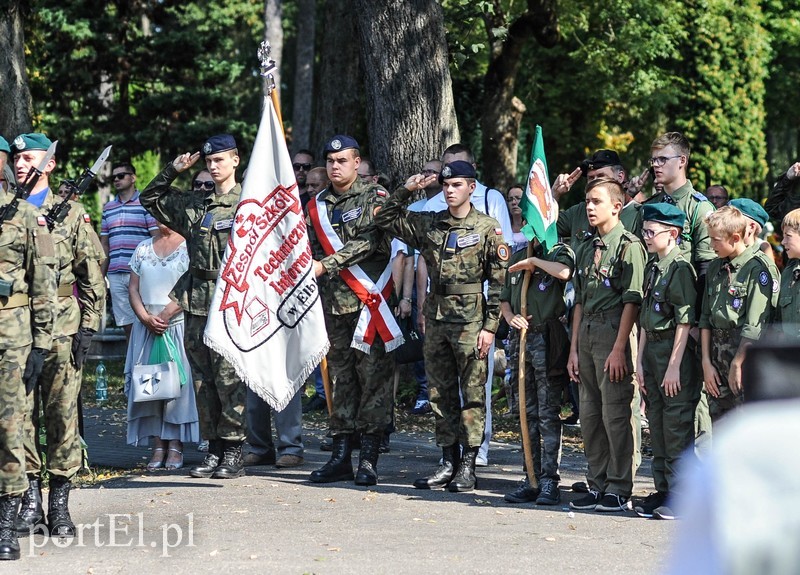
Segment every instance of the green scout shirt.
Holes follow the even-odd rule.
[[[790,339],[796,341],[800,340],[800,259],[791,259],[782,272],[779,301],[775,316],[779,329]]]
[[[772,282],[773,292],[771,302],[773,313],[777,308],[779,304],[779,287],[781,279],[780,273],[773,259],[760,249],[762,241],[757,237],[755,243],[747,248],[747,250],[752,253],[754,257],[758,258],[768,268]]]
[[[789,180],[785,172],[775,184],[769,194],[764,206],[765,211],[775,220],[781,221],[787,213],[795,209],[800,208],[800,179]]]
[[[161,173],[156,176],[140,194],[141,204],[159,221],[185,238],[190,262],[189,271],[181,278],[173,291],[183,308],[188,312],[195,315],[207,316],[212,302],[217,279],[233,224],[233,220],[241,193],[241,187],[238,183],[226,194],[216,194],[214,190],[206,194],[183,192],[171,185],[179,174],[170,162]]]
[[[430,292],[426,297],[424,311],[426,319],[459,324],[483,322],[482,328],[493,333],[498,329],[500,315],[500,292],[504,282],[506,266],[510,250],[503,240],[502,231],[497,220],[478,211],[473,206],[465,218],[452,217],[448,209],[438,212],[409,212],[403,208],[413,194],[404,187],[399,187],[375,218],[376,224],[392,236],[397,237],[419,251],[427,263],[430,280]],[[483,281],[488,282],[487,297],[483,292]],[[460,290],[467,293],[451,293]]]
[[[576,253],[576,272],[574,279],[576,303],[582,304],[584,313],[600,313],[630,303],[641,305],[643,278],[646,259],[645,251],[640,240],[625,230],[620,222],[609,233],[602,237],[597,233],[589,240],[582,243]],[[601,256],[598,266],[594,264],[595,245],[601,249]]]
[[[347,192],[336,194],[330,184],[320,195],[324,203],[330,223],[343,245],[342,249],[330,255],[325,256],[309,214],[306,218],[309,239],[314,259],[320,261],[328,273],[318,278],[323,310],[333,315],[341,315],[359,311],[364,305],[338,273],[342,270],[357,264],[374,281],[378,280],[388,264],[391,254],[391,240],[374,225],[374,212],[385,204],[388,194],[385,189],[377,184],[364,182],[358,177]]]
[[[672,249],[663,259],[651,261],[645,274],[643,301],[640,313],[640,326],[647,331],[660,331],[673,329],[680,324],[694,325],[696,320],[695,308],[697,295],[695,287],[696,275],[692,265],[685,260],[679,249]]]
[[[565,288],[567,281],[562,281],[547,273],[537,267],[531,276],[527,292],[527,314],[531,316],[530,326],[539,326],[552,319],[557,319],[566,313]],[[515,314],[520,313],[520,307],[523,280],[525,272],[520,271],[506,274],[505,282],[500,294],[500,301],[509,302],[512,310]],[[575,256],[573,250],[565,244],[559,242],[546,254],[542,254],[543,249],[541,245],[534,250],[534,255],[544,260],[563,264],[573,271],[575,264]],[[527,250],[520,250],[512,255],[508,266],[523,260],[527,257]]]
[[[708,213],[715,211],[714,205],[709,202],[704,195],[694,190],[692,183],[688,181],[671,194],[661,192],[653,196],[644,203],[648,203],[668,201],[683,211],[686,216],[682,237],[679,247],[684,257],[692,263],[697,270],[697,264],[701,262],[708,262],[715,259],[716,255],[711,246],[710,240],[705,222],[705,218]],[[668,196],[671,200],[665,200]]]
[[[586,205],[585,201],[572,206],[568,209],[559,211],[557,223],[557,233],[560,238],[569,239],[570,247],[576,252],[579,245],[594,234],[595,228],[590,225],[586,211]],[[639,213],[641,204],[631,201],[620,211],[620,220],[626,230],[638,237],[641,235],[641,228],[642,224]]]
[[[769,269],[761,259],[753,256],[753,251],[746,250],[732,260],[725,258],[718,258],[709,265],[699,324],[700,329],[720,329],[724,330],[741,329],[740,336],[753,340],[759,339],[764,328],[769,323],[772,313],[772,304],[773,290],[778,291],[778,286],[773,284]]]
[[[0,284],[7,295],[0,296],[0,349],[6,350],[31,344],[35,347],[49,350],[52,346],[52,338],[55,321],[56,299],[56,266],[55,247],[43,216],[37,216],[37,209],[27,202],[19,201],[16,214],[1,223],[0,232]],[[28,295],[28,304],[6,308],[10,298],[19,295]],[[6,206],[14,196],[0,189],[0,206]]]
[[[77,202],[69,201],[69,211],[63,222],[57,223],[51,233],[54,244],[57,261],[57,309],[53,337],[73,335],[81,328],[89,329],[95,331],[99,330],[102,316],[105,311],[106,288],[100,264],[106,257],[98,236],[83,205]],[[44,215],[61,199],[49,191],[38,213]],[[73,294],[73,286],[77,286],[77,301]]]

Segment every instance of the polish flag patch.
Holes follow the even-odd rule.
[[[502,233],[503,233],[501,228],[495,228],[495,231],[496,235],[502,235]]]
[[[86,213],[84,213],[83,216],[84,221],[87,223],[91,223],[91,219],[89,215]]]
[[[46,220],[45,216],[39,215],[41,216],[37,216],[37,222],[39,226],[46,226]]]

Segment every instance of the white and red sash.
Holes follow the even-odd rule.
[[[358,320],[351,346],[368,354],[376,333],[380,334],[387,352],[392,351],[404,343],[404,338],[397,322],[386,301],[393,288],[391,269],[391,262],[389,262],[376,283],[365,273],[359,265],[354,265],[340,271],[340,276],[364,305]],[[325,200],[320,197],[321,193],[309,201],[307,207],[311,220],[324,253],[330,255],[341,249],[344,245],[332,227],[324,204]],[[317,206],[317,202],[323,204],[320,210]]]

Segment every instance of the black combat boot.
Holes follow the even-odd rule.
[[[211,478],[219,464],[222,453],[222,440],[209,440],[208,452],[201,464],[190,469],[190,476],[198,478]]]
[[[454,445],[442,448],[442,460],[439,467],[431,476],[415,480],[414,487],[418,489],[438,489],[447,487],[454,477],[456,472],[456,463],[459,459],[460,455],[460,448],[458,443]]]
[[[448,490],[452,492],[465,492],[472,491],[477,485],[477,479],[475,474],[476,458],[480,447],[472,447],[464,446],[460,463],[457,472],[448,486]]]
[[[0,560],[20,560],[20,548],[15,523],[17,516],[17,512],[21,498],[17,496],[4,495],[0,497]]]
[[[26,536],[37,531],[44,523],[44,513],[42,505],[41,480],[36,477],[29,478],[29,486],[22,497],[21,507],[15,522],[15,528],[18,534],[22,536]]]
[[[71,519],[68,507],[69,503],[69,493],[71,485],[70,481],[64,478],[60,477],[51,476],[50,483],[47,518],[47,524],[49,531],[51,537],[61,538],[74,537],[75,533],[75,526]]]
[[[363,434],[361,440],[361,447],[359,457],[359,464],[355,479],[355,484],[362,486],[377,485],[377,464],[379,456],[379,451],[382,439],[382,435]]]
[[[212,478],[219,479],[234,479],[245,475],[244,460],[242,452],[243,442],[239,441],[224,441],[225,446],[222,460],[212,474]]]
[[[351,443],[352,439],[351,434],[338,434],[333,436],[333,443],[331,459],[321,468],[312,472],[309,478],[311,482],[320,483],[327,483],[354,479],[353,470],[351,460],[352,447]]]

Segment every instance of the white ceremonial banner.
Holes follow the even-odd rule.
[[[205,332],[204,342],[230,361],[247,386],[279,412],[286,406],[327,352],[329,345],[317,284],[313,272],[313,260],[291,160],[272,100],[266,97],[265,106],[221,270],[218,278]]]

